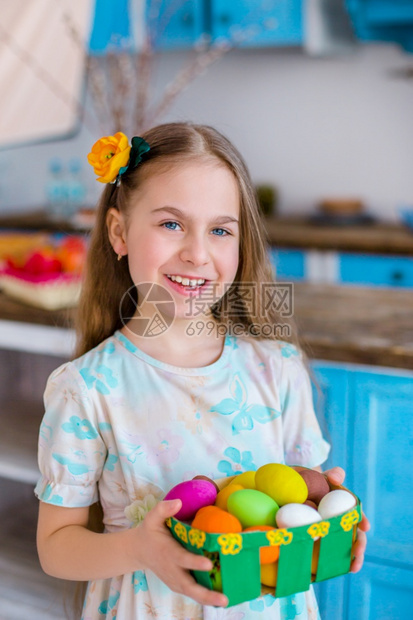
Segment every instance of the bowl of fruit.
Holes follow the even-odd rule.
[[[85,237],[78,235],[50,235],[42,240],[41,244],[36,247],[28,247],[27,252],[11,253],[4,252],[0,277],[0,286],[4,293],[27,304],[51,310],[75,306],[78,302],[81,286],[81,275],[87,249],[87,243]]]

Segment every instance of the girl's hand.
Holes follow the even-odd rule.
[[[181,500],[160,501],[146,516],[144,520],[136,529],[138,537],[136,549],[139,562],[143,569],[148,569],[155,573],[169,588],[175,592],[189,597],[202,605],[226,607],[228,603],[227,597],[222,593],[210,590],[198,584],[189,572],[190,570],[209,571],[213,566],[211,561],[206,557],[194,554],[184,549],[172,536],[165,524],[165,520],[178,512],[181,506]]]
[[[345,477],[345,471],[340,467],[333,467],[332,469],[324,471],[323,473],[327,478],[328,482],[334,485],[342,485],[344,481]]]
[[[357,537],[352,547],[352,560],[350,570],[353,573],[357,573],[362,567],[364,560],[364,555],[367,543],[367,538],[366,533],[370,528],[370,523],[364,513],[362,513],[362,521],[358,524]],[[329,482],[335,485],[342,485],[345,478],[345,473],[343,469],[339,467],[335,467],[322,473],[326,475]]]
[[[367,543],[367,538],[366,533],[370,528],[370,523],[363,512],[362,515],[362,521],[358,525],[357,533],[357,537],[352,547],[352,561],[350,569],[350,572],[357,573],[362,567],[364,560],[364,555]]]

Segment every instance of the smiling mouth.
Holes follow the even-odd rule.
[[[194,289],[198,288],[202,286],[206,283],[206,280],[202,278],[195,279],[179,276],[181,275],[171,275],[167,274],[168,279],[169,279],[173,282],[180,284],[186,288],[190,289]]]

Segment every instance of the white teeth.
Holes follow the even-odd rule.
[[[194,287],[198,285],[199,286],[205,284],[205,279],[191,279],[179,276],[180,275],[168,275],[168,278],[173,281],[181,284],[184,286],[189,286]]]

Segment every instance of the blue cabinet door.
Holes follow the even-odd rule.
[[[90,52],[96,55],[123,49],[134,50],[143,42],[134,40],[135,32],[146,33],[153,49],[157,50],[192,47],[200,38],[206,29],[205,6],[205,0],[146,0],[141,12],[127,0],[96,0],[94,21],[89,46]],[[142,20],[145,24],[136,24],[133,20]]]
[[[360,370],[357,366],[335,365],[317,361],[311,364],[318,387],[313,383],[315,407],[321,424],[327,427],[326,437],[332,445],[331,455],[325,466],[342,465],[346,470],[346,484],[361,498],[364,510],[371,522],[365,565],[360,573],[331,580],[315,585],[322,618],[337,618],[341,620],[403,620],[413,616],[413,418],[413,373],[401,371]]]
[[[358,2],[361,16],[369,26],[376,27],[385,27],[393,25],[403,26],[413,23],[413,4],[411,0],[362,0]]]
[[[238,46],[265,46],[288,45],[300,45],[303,41],[303,0],[240,0],[236,2],[232,0],[212,0],[212,6],[211,27],[213,40],[230,40]]]
[[[371,41],[395,42],[402,46],[406,51],[413,52],[413,4],[411,0],[346,0],[346,4],[353,23],[356,35],[362,40]]]
[[[176,2],[173,0],[146,0],[146,26],[151,38],[153,49],[158,50],[179,49],[190,48],[199,41],[204,32],[206,27],[205,18],[205,5],[204,0],[180,0]]]
[[[413,287],[413,258],[409,257],[377,255],[364,255],[348,253],[341,253],[339,256],[339,282],[363,285],[387,286],[398,287]]]
[[[95,5],[95,11],[89,44],[89,50],[92,55],[101,55],[107,52],[126,47],[131,46],[131,32],[129,14],[128,0],[119,0],[115,3],[111,0],[96,0]]]
[[[351,374],[343,367],[338,367],[333,364],[329,365],[322,362],[313,362],[311,368],[314,374],[312,381],[314,406],[320,426],[326,439],[331,445],[328,461],[323,466],[323,470],[338,465],[347,471],[350,463],[348,447],[349,439],[349,407]]]
[[[305,252],[301,250],[273,248],[270,251],[270,259],[275,271],[276,279],[279,280],[304,280],[306,275],[305,258]]]
[[[370,561],[366,561],[361,572],[351,576],[349,582],[349,620],[406,620],[413,617],[413,570],[400,567],[396,565],[385,565]]]
[[[364,509],[371,522],[371,527],[366,557],[371,560],[402,564],[413,568],[413,387],[413,375],[409,374],[359,372],[355,374],[355,381],[352,448],[353,462],[349,484],[362,500]]]
[[[349,444],[349,424],[350,384],[351,374],[345,368],[321,362],[312,362],[311,367],[312,376],[313,397],[316,414],[325,438],[331,445],[329,457],[326,463],[322,466],[324,470],[337,465],[343,467],[347,473],[350,459]],[[322,619],[330,619],[345,620],[346,616],[346,608],[348,597],[348,575],[314,584],[315,591]]]

